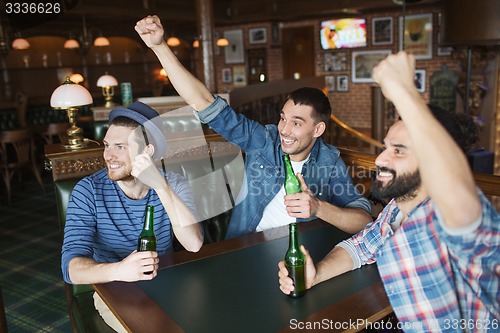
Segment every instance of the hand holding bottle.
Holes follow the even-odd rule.
[[[116,263],[116,266],[113,270],[116,278],[112,280],[131,282],[142,280],[152,280],[157,274],[159,259],[156,251],[133,251],[132,253],[121,261]],[[146,274],[147,272],[151,272],[150,274]]]
[[[300,174],[298,172],[296,176],[299,181],[301,186],[301,192],[290,194],[285,195],[284,200],[288,215],[292,217],[299,218],[309,218],[317,215],[319,208],[320,204],[320,200],[316,198],[305,182],[304,177]]]
[[[294,291],[295,287],[292,278],[290,278],[288,270],[285,264],[285,260],[278,262],[278,267],[279,269],[278,274],[280,286],[281,291],[285,294],[288,295]],[[305,284],[306,290],[312,287],[316,278],[316,269],[312,259],[309,253],[303,245],[301,245],[301,249],[305,256],[306,265],[305,266]]]

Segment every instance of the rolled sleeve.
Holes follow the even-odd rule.
[[[203,110],[199,112],[198,113],[198,117],[203,124],[206,124],[213,120],[224,108],[228,106],[228,104],[226,100],[217,95],[214,95],[215,99],[215,101],[209,106]]]
[[[361,267],[361,260],[359,256],[356,253],[355,245],[351,239],[350,239],[340,242],[342,243],[337,244],[337,246],[342,248],[347,251],[353,261],[354,264],[352,270],[357,269]]]
[[[366,198],[362,197],[359,198],[349,203],[344,207],[349,208],[357,208],[365,210],[368,214],[371,214],[371,206],[369,202]]]

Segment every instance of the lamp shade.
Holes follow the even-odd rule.
[[[84,77],[80,74],[76,73],[70,76],[70,80],[75,83],[78,84],[84,81]]]
[[[198,48],[200,45],[200,43],[198,39],[195,39],[193,42],[192,47],[194,48]]]
[[[75,49],[81,47],[76,39],[68,39],[64,44],[64,48],[69,49]]]
[[[216,45],[220,47],[225,47],[229,45],[229,43],[228,39],[224,38],[220,38],[216,41]]]
[[[98,87],[103,87],[110,86],[108,87],[114,86],[118,86],[118,83],[115,77],[111,75],[107,74],[103,75],[98,79],[97,84]]]
[[[103,46],[109,46],[110,44],[109,40],[106,37],[100,36],[101,37],[97,37],[94,41],[94,46],[102,47]]]
[[[68,77],[65,82],[61,85],[55,89],[51,96],[50,103],[51,107],[58,109],[67,109],[73,107],[83,106],[92,104],[93,102],[92,96],[88,90],[82,86],[74,83]]]
[[[30,46],[30,44],[26,39],[22,38],[17,38],[13,41],[12,46],[12,48],[17,50],[21,50],[28,49]]]
[[[179,46],[180,45],[180,41],[179,38],[175,37],[169,37],[167,40],[167,45],[171,47]]]

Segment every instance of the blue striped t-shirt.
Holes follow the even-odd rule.
[[[76,257],[91,257],[98,262],[119,262],[137,248],[137,240],[143,226],[146,206],[150,205],[154,206],[154,226],[157,239],[157,251],[159,255],[172,251],[171,226],[170,220],[156,192],[151,188],[144,198],[136,200],[128,198],[123,192],[115,181],[109,180],[106,168],[80,180],[74,187],[68,205],[62,250],[62,260],[61,264],[64,281],[71,283],[68,270],[69,262]],[[181,175],[169,172],[165,176],[173,190],[190,210],[197,216],[192,189]]]

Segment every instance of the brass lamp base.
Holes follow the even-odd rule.
[[[68,139],[68,144],[64,144],[63,147],[66,149],[81,149],[90,146],[90,142],[83,137],[83,129],[76,125],[77,108],[70,108],[66,110],[71,126],[67,131]]]
[[[90,141],[88,141],[84,140],[82,143],[76,144],[70,144],[64,145],[62,146],[66,149],[75,150],[86,148],[90,146]]]
[[[116,104],[113,102],[112,97],[111,95],[110,97],[106,97],[105,103],[105,107],[107,108],[111,108],[115,106]]]
[[[103,95],[105,98],[105,107],[107,108],[111,108],[116,105],[115,104],[113,101],[114,89],[112,86],[106,86],[102,88]]]

